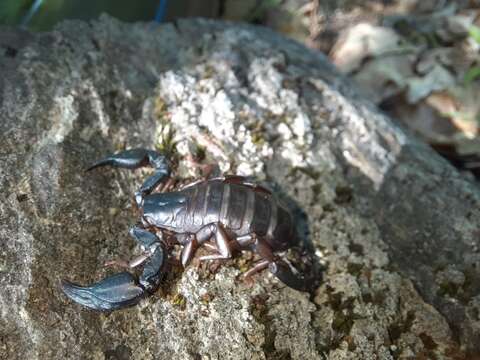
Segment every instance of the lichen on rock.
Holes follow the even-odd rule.
[[[67,21],[50,33],[32,34],[6,28],[0,35],[0,44],[17,49],[16,56],[0,56],[0,149],[0,183],[2,187],[0,242],[0,358],[143,359],[257,359],[292,358],[359,359],[460,358],[479,353],[479,255],[474,243],[480,193],[477,187],[363,100],[321,55],[263,28],[202,20],[183,20],[175,24],[124,24],[106,16],[92,22]],[[178,175],[183,178],[199,176],[198,170],[188,165],[187,156],[200,149],[207,162],[216,162],[222,172],[252,176],[270,184],[293,208],[306,250],[323,271],[318,287],[310,295],[287,288],[266,271],[256,276],[253,285],[240,280],[240,264],[232,260],[213,272],[196,261],[184,271],[170,274],[167,285],[135,307],[105,315],[92,312],[70,302],[59,290],[59,280],[65,277],[85,284],[101,278],[109,271],[101,266],[108,259],[130,257],[136,250],[127,230],[137,220],[131,197],[145,173],[103,169],[85,175],[83,168],[107,153],[140,146],[150,148],[160,144],[174,149],[179,162]]]

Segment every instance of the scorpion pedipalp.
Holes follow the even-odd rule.
[[[111,166],[130,169],[134,169],[145,166],[150,166],[154,168],[154,173],[146,179],[140,188],[135,194],[135,199],[138,205],[140,206],[144,196],[152,192],[154,188],[167,178],[170,176],[170,168],[165,156],[156,151],[140,148],[136,148],[109,155],[106,157],[96,162],[85,170],[89,171],[102,166]]]
[[[112,275],[98,282],[88,286],[82,286],[66,280],[62,281],[61,287],[64,293],[71,299],[80,304],[95,310],[104,311],[109,311],[123,308],[137,304],[144,296],[153,293],[158,287],[163,276],[166,265],[166,254],[165,247],[161,241],[153,234],[141,228],[134,227],[129,232],[149,254],[145,259],[143,271],[141,275],[137,278],[132,274],[126,271]],[[136,267],[141,264],[135,264]]]
[[[143,297],[145,291],[137,282],[134,276],[127,272],[122,272],[106,278],[90,286],[82,286],[66,280],[62,280],[61,287],[64,293],[72,300],[82,305],[95,310],[104,311],[114,310],[134,305]]]

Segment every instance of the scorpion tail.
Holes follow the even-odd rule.
[[[288,264],[282,260],[275,260],[277,261],[270,262],[268,266],[271,273],[287,286],[299,291],[308,292],[309,286],[308,282],[306,280],[295,275]]]
[[[70,282],[66,280],[62,281],[61,287],[64,293],[72,300],[82,305],[95,310],[102,311],[110,311],[134,305],[140,301],[143,297],[145,292],[143,287],[139,286],[134,276],[127,272],[122,272],[106,278],[90,286],[81,286]]]

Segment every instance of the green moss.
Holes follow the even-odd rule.
[[[347,311],[339,311],[335,313],[332,323],[332,329],[338,332],[345,334],[349,334],[350,331],[353,325],[354,321],[351,315],[352,314]]]
[[[476,294],[480,276],[477,268],[473,266],[469,266],[468,268],[463,271],[465,279],[461,287],[461,292],[458,297],[460,301],[464,304],[468,303],[475,294]]]
[[[351,336],[346,336],[344,340],[347,342],[348,346],[348,350],[352,352],[357,348],[357,346],[353,337]]]
[[[201,296],[200,301],[202,304],[207,305],[213,300],[214,296],[208,293],[205,293],[205,294]]]
[[[265,353],[266,357],[267,360],[288,360],[292,359],[290,352],[289,352],[286,350],[274,350],[273,352],[269,353]]]
[[[206,147],[202,146],[198,144],[195,144],[195,146],[194,157],[197,162],[201,162],[206,159]]]
[[[362,300],[366,303],[371,303],[375,305],[381,305],[385,302],[386,296],[385,292],[383,291],[378,291],[374,292],[367,292],[362,294]]]
[[[161,125],[159,131],[159,138],[157,143],[155,147],[158,152],[165,155],[170,162],[172,166],[176,167],[178,165],[180,158],[177,148],[178,141],[175,140],[175,136],[176,134],[174,129],[170,126],[165,126]]]
[[[415,319],[415,315],[414,311],[408,311],[405,318],[406,319],[401,319],[399,322],[391,324],[387,327],[388,331],[391,342],[393,343],[397,342],[401,335],[410,331],[412,326]]]
[[[334,348],[338,347],[343,340],[350,332],[355,320],[359,318],[353,311],[354,307],[355,297],[349,297],[345,299],[342,297],[344,296],[343,292],[339,292],[335,293],[331,292],[327,292],[329,297],[328,303],[334,311],[334,315],[331,326],[333,330],[337,333],[335,337],[336,341],[334,341],[332,345]]]
[[[334,200],[336,204],[347,204],[351,202],[353,198],[353,190],[350,186],[345,186],[337,185],[335,189],[335,193],[336,195],[335,200]]]
[[[312,186],[312,192],[313,192],[315,197],[318,198],[318,195],[321,193],[322,189],[322,185],[321,183],[317,183]]]
[[[209,64],[207,64],[204,69],[204,70],[202,74],[203,79],[208,79],[213,78],[216,74],[216,68],[213,66]],[[203,48],[202,51],[203,53]]]
[[[441,283],[437,292],[437,295],[442,296],[442,297],[447,296],[455,298],[456,297],[459,290],[459,286],[458,285],[451,282],[446,281]]]
[[[252,136],[252,140],[253,144],[254,144],[258,146],[263,146],[267,142],[265,138],[263,137],[263,133],[259,132],[254,132],[250,135]]]
[[[385,292],[381,291],[379,291],[374,294],[373,303],[377,305],[383,305],[385,301],[387,296]]]
[[[437,295],[445,297],[449,297],[454,298],[459,301],[464,305],[468,303],[475,294],[477,290],[477,285],[480,278],[478,271],[475,267],[471,266],[463,269],[464,281],[460,284],[456,283],[446,280],[439,285],[439,289],[437,291]],[[444,269],[440,267],[438,271],[442,271]]]
[[[322,191],[322,185],[321,183],[317,183],[313,185],[311,189],[312,189],[313,196],[311,202],[312,205],[314,205],[318,203],[320,198],[320,195]]]
[[[252,140],[253,144],[258,145],[256,146],[261,146],[268,142],[266,138],[265,137],[267,132],[266,131],[265,124],[262,120],[252,118],[248,118],[243,121],[246,127],[246,128],[250,133]]]
[[[293,167],[290,174],[295,175],[299,172],[306,175],[314,180],[318,180],[320,178],[321,174],[319,171],[315,170],[315,168],[311,167]]]
[[[401,326],[397,324],[390,324],[387,329],[388,333],[389,333],[390,341],[393,343],[397,342],[401,335],[403,331]]]
[[[265,354],[271,354],[275,352],[275,346],[274,341],[276,336],[276,332],[271,329],[271,318],[268,314],[268,309],[266,304],[267,298],[265,295],[258,295],[252,297],[250,308],[250,312],[255,319],[260,323],[264,325],[264,334],[265,340],[262,346],[262,348]]]
[[[335,207],[331,204],[327,203],[322,206],[323,211],[326,212],[333,212],[335,211]]]
[[[350,240],[348,247],[350,252],[354,253],[358,255],[363,256],[364,254],[364,249],[362,245],[360,244],[355,243],[351,241]]]
[[[181,309],[181,310],[185,310],[186,306],[186,300],[184,296],[182,294],[178,293],[177,293],[173,298],[171,301],[172,305]]]
[[[438,346],[435,342],[432,337],[425,333],[421,333],[420,335],[419,333],[419,338],[420,338],[425,348],[429,350],[433,350],[437,348]]]
[[[360,274],[363,267],[363,264],[352,263],[348,263],[347,268],[348,273],[354,276],[358,276]]]
[[[157,121],[163,126],[164,126],[170,122],[169,112],[168,111],[166,102],[160,97],[155,98],[153,113]]]

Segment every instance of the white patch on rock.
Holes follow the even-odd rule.
[[[53,127],[51,128],[47,137],[53,141],[56,144],[63,142],[64,138],[72,131],[74,122],[78,116],[78,111],[74,105],[75,100],[73,95],[68,95],[66,96],[59,96],[54,99],[54,106],[52,110],[50,115],[53,120]]]
[[[34,322],[26,309],[28,297],[28,291],[32,282],[32,264],[36,254],[33,244],[35,240],[31,234],[24,229],[24,224],[30,220],[24,218],[24,216],[20,211],[17,215],[17,229],[12,231],[6,227],[0,228],[0,239],[7,239],[7,241],[3,242],[0,251],[0,261],[3,264],[5,258],[5,266],[14,263],[18,265],[14,268],[0,270],[0,279],[2,274],[9,274],[11,284],[5,284],[0,292],[0,309],[1,321],[6,323],[15,324],[18,330],[18,334],[23,340],[18,339],[23,344],[33,344],[27,350],[30,359],[38,358],[38,351],[36,346],[40,344],[40,332],[33,326]],[[0,203],[0,218],[3,218],[6,214],[7,207],[18,208],[19,205],[13,193],[7,200],[8,204]],[[14,257],[18,260],[13,261],[7,257]]]
[[[88,98],[93,112],[97,115],[97,120],[98,124],[103,136],[108,136],[108,132],[110,125],[110,119],[107,113],[104,108],[103,102],[95,86],[89,82],[85,83],[86,89],[89,94]]]
[[[272,156],[273,151],[269,145],[265,143],[260,145],[254,143],[252,132],[242,124],[238,125],[237,117],[238,110],[232,96],[237,96],[224,90],[218,90],[221,86],[216,80],[208,78],[197,81],[191,76],[184,74],[180,74],[170,71],[160,76],[159,95],[168,106],[172,122],[175,123],[179,138],[194,143],[204,146],[216,159],[222,171],[226,172],[230,171],[230,158],[233,153],[241,160],[236,172],[242,175],[251,175],[261,173],[263,165],[263,158]],[[187,155],[190,151],[190,147],[185,143],[177,149],[183,155]],[[242,109],[252,117],[259,116],[250,108],[246,106]]]
[[[302,112],[298,112],[296,117],[293,120],[292,129],[295,134],[298,138],[298,143],[301,145],[309,145],[312,143],[313,137],[311,125],[311,122],[309,118],[306,114]]]
[[[349,163],[357,168],[373,182],[376,190],[380,188],[386,175],[392,168],[397,163],[397,159],[404,145],[406,145],[408,140],[403,131],[397,129],[393,131],[392,126],[385,117],[379,113],[370,111],[368,104],[364,101],[358,100],[355,102],[348,100],[337,90],[323,84],[322,80],[312,80],[312,84],[323,91],[326,101],[330,101],[335,110],[340,113],[335,118],[344,119],[349,123],[344,125],[339,122],[337,135],[342,142],[343,156]]]

